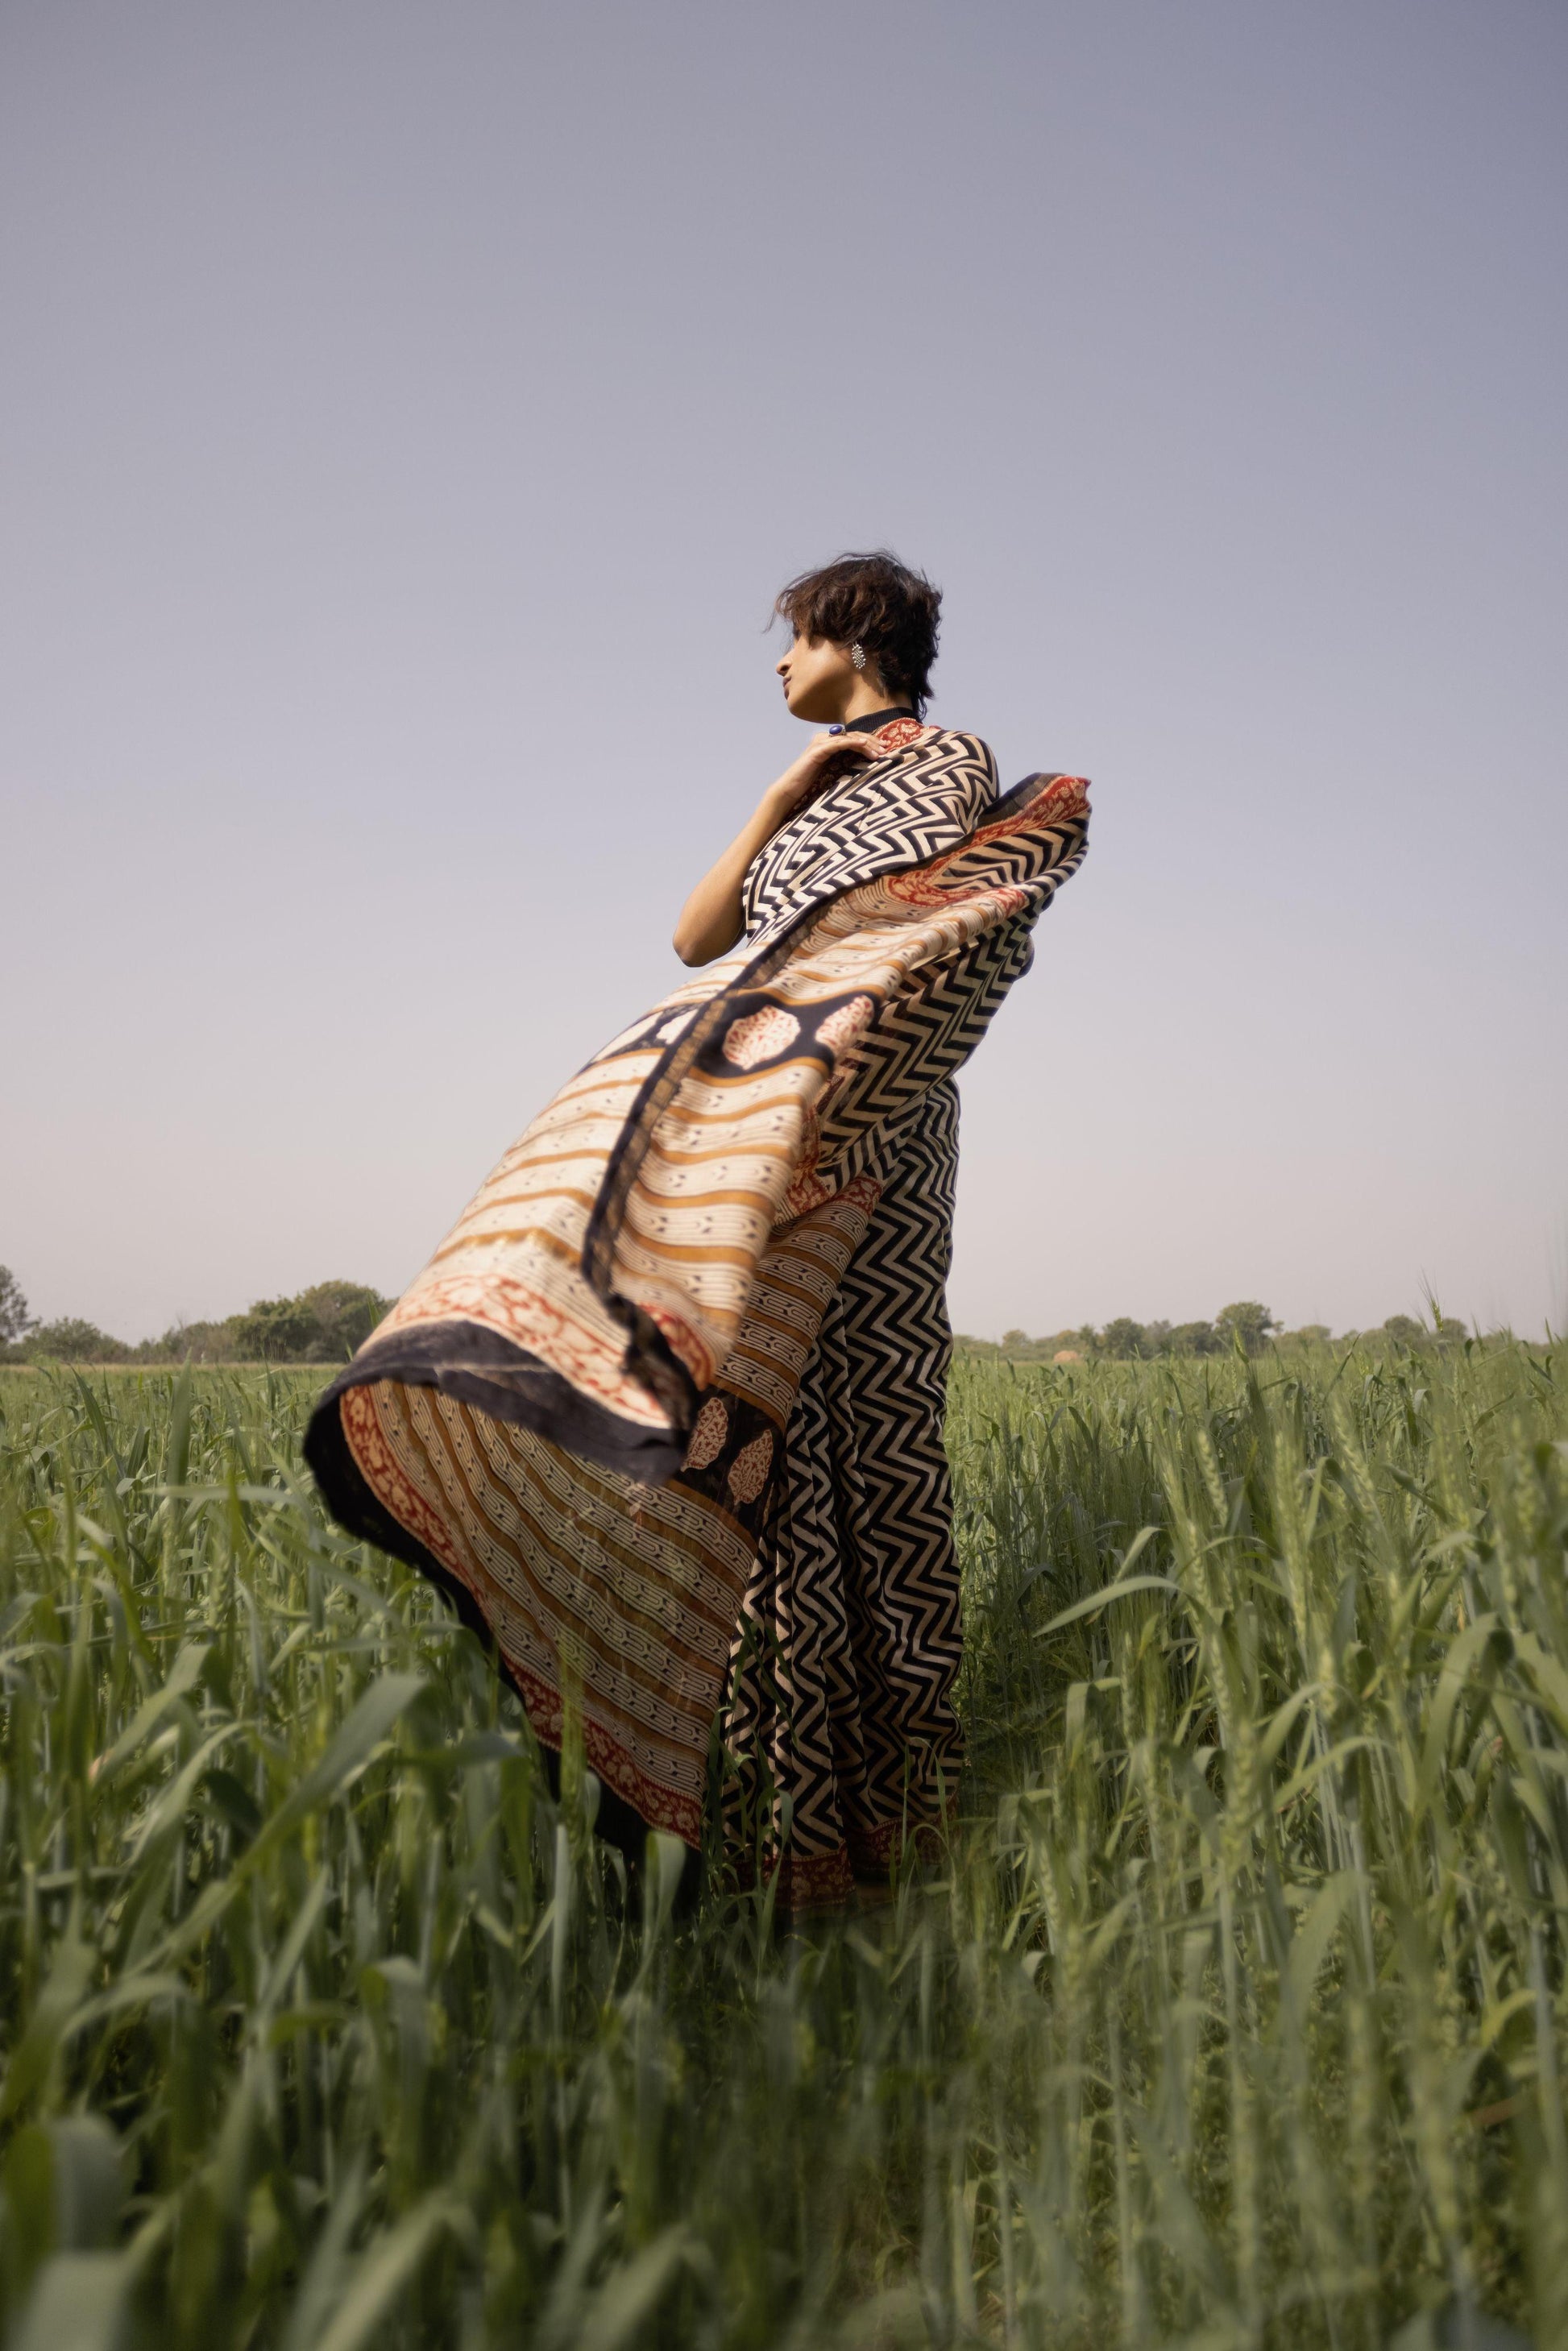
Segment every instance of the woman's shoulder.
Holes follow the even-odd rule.
[[[994,768],[995,763],[986,739],[972,729],[925,720],[900,719],[881,731],[876,740],[889,751],[916,751],[947,757],[967,755]]]
[[[998,766],[988,742],[977,733],[967,729],[915,721],[899,721],[884,734],[903,733],[903,740],[888,749],[905,752],[907,767],[919,767],[934,784],[946,777],[954,788],[966,788],[988,799],[998,796]]]

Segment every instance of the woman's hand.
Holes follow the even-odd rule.
[[[764,796],[763,806],[776,811],[774,830],[816,784],[830,763],[841,755],[848,754],[851,760],[873,755],[873,745],[868,733],[824,730],[814,737],[802,754],[774,782]]]
[[[701,965],[727,951],[741,935],[743,880],[751,862],[834,761],[843,757],[846,768],[859,759],[876,755],[870,737],[863,732],[834,734],[825,731],[816,735],[802,755],[768,787],[748,823],[691,894],[677,923],[674,942],[677,953],[687,965]]]

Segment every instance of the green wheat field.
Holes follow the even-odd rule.
[[[0,1658],[4,1677],[0,1938],[0,2318],[26,2351],[685,2346],[1375,2346],[1568,2349],[1568,1356],[1501,1340],[1441,1351],[1313,1347],[1179,1364],[957,1364],[950,1429],[968,1616],[961,1815],[942,1861],[907,1868],[885,1907],[788,1935],[763,1893],[672,1910],[679,1849],[657,1844],[637,1886],[591,1834],[597,1785],[569,1755],[559,1806],[487,1657],[413,1575],[327,1523],[297,1449],[319,1372],[0,1373]]]

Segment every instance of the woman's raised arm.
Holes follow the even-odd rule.
[[[801,756],[765,792],[750,820],[689,895],[675,926],[674,943],[676,953],[687,966],[701,966],[727,952],[741,937],[743,927],[742,890],[746,872],[762,847],[779,831],[833,758],[876,756],[868,735],[822,732],[815,737]]]

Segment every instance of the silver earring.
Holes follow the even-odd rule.
[[[866,665],[866,655],[862,645],[857,642],[851,647],[851,658],[852,665],[857,672],[863,671]]]

